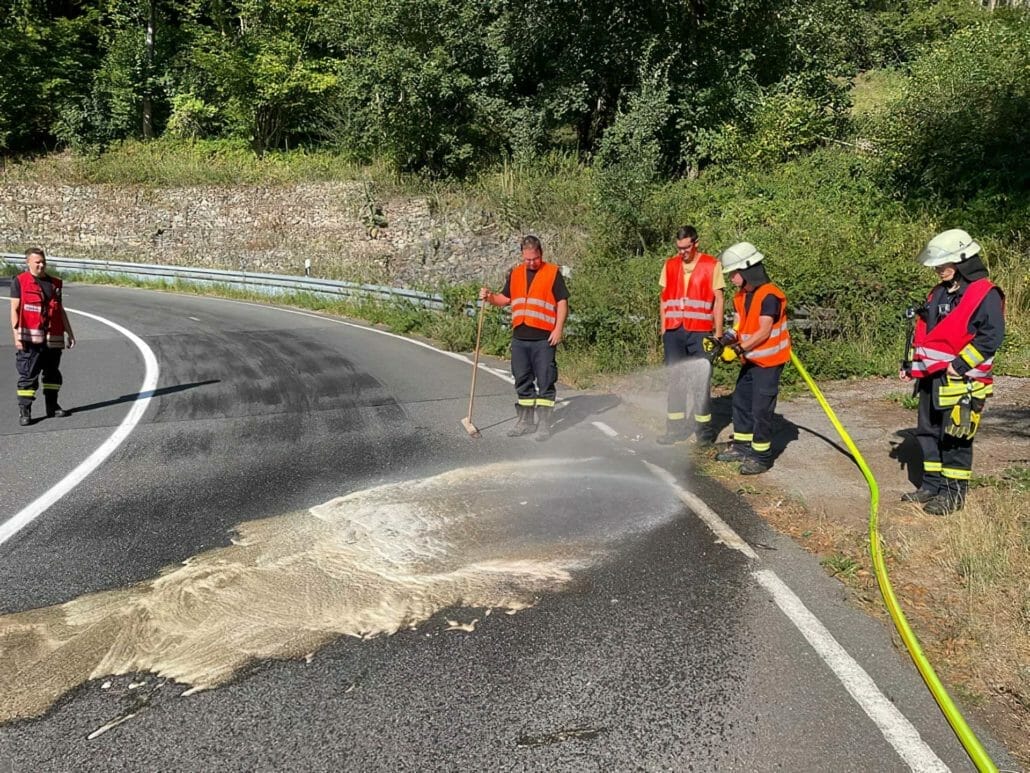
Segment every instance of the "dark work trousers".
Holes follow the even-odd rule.
[[[950,407],[940,410],[933,407],[933,389],[944,377],[935,376],[918,379],[918,409],[916,435],[923,457],[923,473],[921,488],[933,493],[964,497],[971,474],[973,454],[971,438],[958,438],[944,433],[944,422],[949,419]]]
[[[42,374],[44,392],[50,392],[56,395],[62,385],[62,376],[59,369],[63,349],[50,349],[44,344],[33,344],[25,343],[22,350],[16,350],[16,362],[18,374],[17,391],[19,406],[30,406],[36,396],[38,376]]]
[[[734,444],[745,448],[748,454],[768,466],[772,461],[771,443],[772,437],[772,422],[777,402],[780,379],[784,366],[761,367],[752,363],[744,363],[737,379],[732,398],[733,438]]]
[[[511,370],[514,378],[518,405],[526,407],[553,407],[555,402],[558,371],[555,357],[556,347],[551,346],[546,339],[540,340],[529,340],[513,339],[511,346]]]
[[[677,421],[685,421],[688,396],[692,402],[695,422],[700,425],[711,424],[710,398],[712,370],[710,363],[704,356],[703,343],[706,333],[689,331],[681,327],[663,333],[662,339],[665,365],[669,370],[669,377],[667,397],[667,419],[671,427]],[[688,359],[696,362],[687,363]]]

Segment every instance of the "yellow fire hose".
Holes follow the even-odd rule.
[[[870,550],[876,578],[886,606],[895,625],[918,670],[951,727],[978,771],[997,773],[997,768],[947,692],[924,654],[899,605],[888,577],[882,554],[878,523],[879,490],[876,482],[863,457],[821,392],[796,355],[792,351],[791,361],[822,408],[859,467],[868,485],[870,493],[870,513],[869,528]]]

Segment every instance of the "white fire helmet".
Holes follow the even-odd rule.
[[[748,242],[739,242],[724,250],[719,257],[722,267],[723,273],[730,273],[756,265],[764,259],[764,255],[758,251],[754,245]]]
[[[966,231],[959,229],[949,229],[932,238],[916,258],[925,267],[936,267],[953,263],[959,263],[978,254],[982,248]]]

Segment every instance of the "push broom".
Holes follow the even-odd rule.
[[[472,415],[476,384],[481,336],[486,305],[486,301],[481,301],[478,316],[477,328],[474,351],[470,394],[468,411],[468,415],[462,419],[461,423],[470,437],[475,438],[480,437],[480,432],[476,426],[472,423]]]

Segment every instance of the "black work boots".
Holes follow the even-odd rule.
[[[667,419],[667,427],[665,433],[656,437],[656,442],[661,445],[670,445],[686,441],[690,435],[684,419]]]
[[[526,406],[516,405],[517,421],[513,428],[507,432],[507,437],[519,437],[531,434],[537,429],[534,417],[534,406]]]
[[[70,411],[67,411],[61,408],[57,400],[57,394],[54,392],[45,392],[45,409],[47,418],[64,417],[71,415]]]
[[[45,416],[48,418],[71,416],[71,412],[64,409],[58,404],[56,393],[45,393]],[[31,415],[31,405],[19,405],[19,426],[28,426],[33,423]]]
[[[538,408],[538,417],[537,432],[535,438],[538,441],[546,441],[552,436],[552,429],[553,407],[547,406],[542,406]]]

